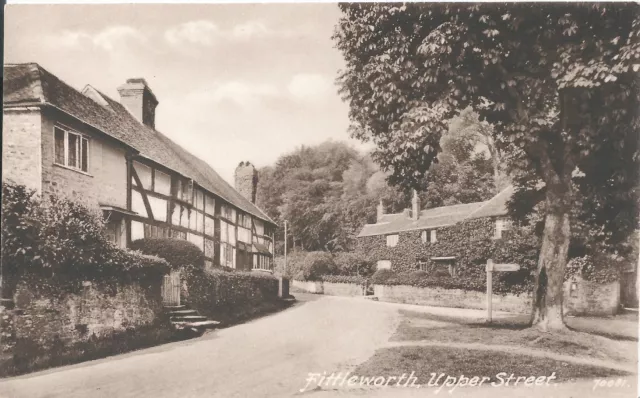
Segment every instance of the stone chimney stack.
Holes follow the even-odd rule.
[[[146,82],[144,78],[129,78],[125,84],[117,88],[120,95],[120,101],[138,121],[152,128],[155,128],[155,111],[158,101]]]
[[[248,161],[246,162],[240,162],[235,171],[235,189],[242,195],[250,201],[255,204],[257,191],[258,177],[257,169]]]
[[[421,207],[420,199],[418,195],[417,190],[413,189],[412,207],[411,218],[414,220],[418,220],[420,215]]]
[[[376,223],[380,222],[382,218],[382,217],[385,213],[383,212],[385,212],[382,199],[380,199],[379,203],[377,206],[377,212]]]

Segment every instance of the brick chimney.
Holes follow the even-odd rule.
[[[420,215],[421,207],[420,199],[418,195],[417,190],[414,189],[413,192],[412,205],[411,218],[414,220],[418,220]]]
[[[144,78],[129,78],[125,84],[117,88],[120,95],[120,101],[138,121],[152,128],[155,128],[155,109],[158,104],[158,101],[146,82]]]
[[[382,199],[380,199],[379,203],[377,206],[377,212],[376,223],[380,222],[382,218],[382,217],[385,213],[384,214],[384,210],[385,212]]]
[[[234,177],[235,181],[235,189],[242,195],[250,201],[255,204],[256,200],[258,177],[257,169],[248,161],[246,162],[240,162],[235,171]]]

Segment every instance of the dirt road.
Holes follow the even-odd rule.
[[[344,389],[314,390],[299,393],[305,386],[309,372],[349,372],[372,356],[377,348],[386,346],[400,319],[398,310],[408,306],[373,302],[359,298],[341,298],[298,294],[301,302],[289,309],[248,323],[208,333],[200,338],[165,345],[101,360],[49,370],[11,379],[0,380],[0,397],[50,398],[54,397],[75,398],[106,397],[111,398],[144,397],[162,398],[169,397],[307,397],[419,397],[439,395],[461,397],[572,397],[629,397],[636,396],[636,383],[633,377],[626,378],[624,388],[594,388],[593,380],[583,380],[575,384],[561,384],[551,390],[502,388],[460,389],[450,394],[444,390],[437,393],[432,389],[409,389],[387,388],[348,390]],[[441,309],[449,314],[468,315],[469,310]]]

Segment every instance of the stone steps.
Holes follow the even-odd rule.
[[[179,331],[189,330],[199,334],[203,333],[205,329],[213,328],[220,324],[220,321],[210,320],[205,316],[199,315],[197,310],[189,308],[188,305],[182,305],[178,306],[165,306],[164,308],[173,329]]]

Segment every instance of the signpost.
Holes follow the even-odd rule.
[[[517,264],[494,264],[492,260],[488,258],[486,268],[487,279],[486,283],[487,291],[487,318],[486,322],[491,324],[492,320],[492,276],[493,272],[509,272],[518,271],[521,267]]]

